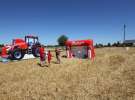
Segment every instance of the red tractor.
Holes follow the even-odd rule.
[[[37,36],[25,36],[25,37],[24,41],[23,39],[13,39],[12,44],[10,45],[6,45],[5,47],[8,53],[9,57],[10,58],[14,60],[19,60],[23,58],[25,54],[33,54],[34,57],[39,57],[39,48],[41,45],[39,42],[39,40]]]

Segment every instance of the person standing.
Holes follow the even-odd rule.
[[[6,47],[2,47],[1,53],[0,57],[1,56],[2,63],[3,62],[8,62],[8,57],[10,56],[8,56]]]
[[[92,59],[91,58],[91,50],[89,46],[88,48],[88,58]]]
[[[42,46],[39,48],[40,60],[40,65],[43,67],[45,63],[45,53],[44,46]]]
[[[52,55],[49,49],[48,54],[48,62],[50,66],[51,58],[52,60]]]
[[[79,60],[81,57],[81,52],[82,51],[78,50],[78,54]]]
[[[61,60],[60,59],[60,50],[59,49],[55,49],[56,59],[57,59],[57,63],[60,64]]]

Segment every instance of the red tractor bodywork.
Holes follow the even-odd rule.
[[[13,46],[19,46],[19,48],[23,49],[27,49],[28,47],[28,45],[24,40],[20,39],[14,39],[12,45]]]

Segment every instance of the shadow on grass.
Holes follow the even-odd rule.
[[[48,65],[46,65],[46,64],[42,66],[40,63],[38,63],[36,64],[40,67],[48,67]]]
[[[50,63],[57,64],[61,64],[57,62],[57,61],[53,61]]]

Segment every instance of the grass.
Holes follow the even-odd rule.
[[[87,60],[71,59],[62,58],[62,63],[60,64],[55,64],[55,58],[53,58],[51,65],[48,67],[41,67],[38,65],[39,59],[28,60],[24,60],[16,62],[10,62],[5,64],[1,63],[0,64],[0,100],[135,100],[135,48],[130,48],[127,52],[125,48],[103,48],[101,49],[96,49],[96,57],[94,61]]]

